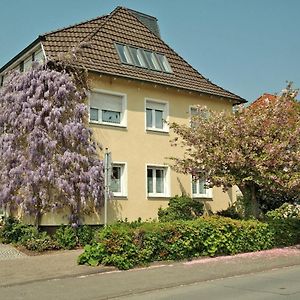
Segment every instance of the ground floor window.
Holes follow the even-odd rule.
[[[151,197],[161,197],[168,196],[169,187],[168,172],[168,167],[162,166],[147,166],[147,195]]]
[[[112,166],[112,177],[110,186],[110,190],[113,194],[115,196],[127,196],[127,187],[126,164],[124,163],[114,163]]]
[[[192,194],[193,198],[211,198],[212,196],[212,189],[207,187],[207,182],[202,178],[198,178],[192,177]]]

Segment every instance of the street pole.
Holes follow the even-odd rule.
[[[104,225],[106,228],[107,224],[107,204],[109,196],[109,188],[111,180],[111,152],[108,151],[108,148],[106,148],[104,160],[105,185],[105,189],[104,208]]]

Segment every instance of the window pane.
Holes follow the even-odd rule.
[[[155,110],[155,128],[163,129],[163,111],[159,110]]]
[[[156,193],[164,193],[164,170],[158,169],[156,171]]]
[[[121,192],[121,167],[117,166],[116,166],[112,168],[112,177],[110,186],[110,190],[113,192]]]
[[[125,63],[132,64],[131,58],[130,57],[129,52],[126,46],[118,44],[116,44],[118,52],[120,58],[122,63]]]
[[[131,47],[130,48],[129,47],[130,51],[132,57],[134,61],[134,63],[136,66],[143,67],[147,67],[143,57],[141,53],[140,49],[135,48]]]
[[[102,121],[105,122],[120,124],[120,112],[111,111],[107,110],[103,110],[102,113]]]
[[[90,108],[90,120],[94,121],[98,121],[98,109],[94,108]]]
[[[197,182],[193,180],[192,183],[192,192],[193,194],[197,194]]]
[[[171,73],[172,71],[172,70],[169,64],[167,59],[164,55],[158,54],[156,54],[157,58],[158,59],[163,70],[163,71]]]
[[[154,70],[156,69],[153,63],[152,59],[151,55],[152,57],[152,53],[148,51],[144,51],[149,67]]]
[[[149,193],[153,193],[153,170],[151,169],[147,169],[147,192]]]
[[[202,180],[197,181],[199,182],[199,194],[206,194],[205,182],[206,181]]]
[[[152,109],[148,109],[147,107],[146,112],[146,127],[152,127],[153,122],[152,117]]]

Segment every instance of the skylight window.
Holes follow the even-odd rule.
[[[165,55],[157,53],[152,51],[134,47],[121,44],[116,44],[116,48],[120,59],[123,64],[127,64],[142,68],[148,69],[161,72],[172,73],[171,67]]]
[[[128,47],[120,44],[116,44],[118,52],[120,58],[122,63],[129,64],[133,64],[131,57],[129,53]]]

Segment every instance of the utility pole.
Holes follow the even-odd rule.
[[[107,224],[107,204],[109,196],[109,192],[111,181],[111,152],[108,151],[108,148],[106,148],[104,160],[105,185],[105,189],[104,208],[104,225],[106,228]]]

